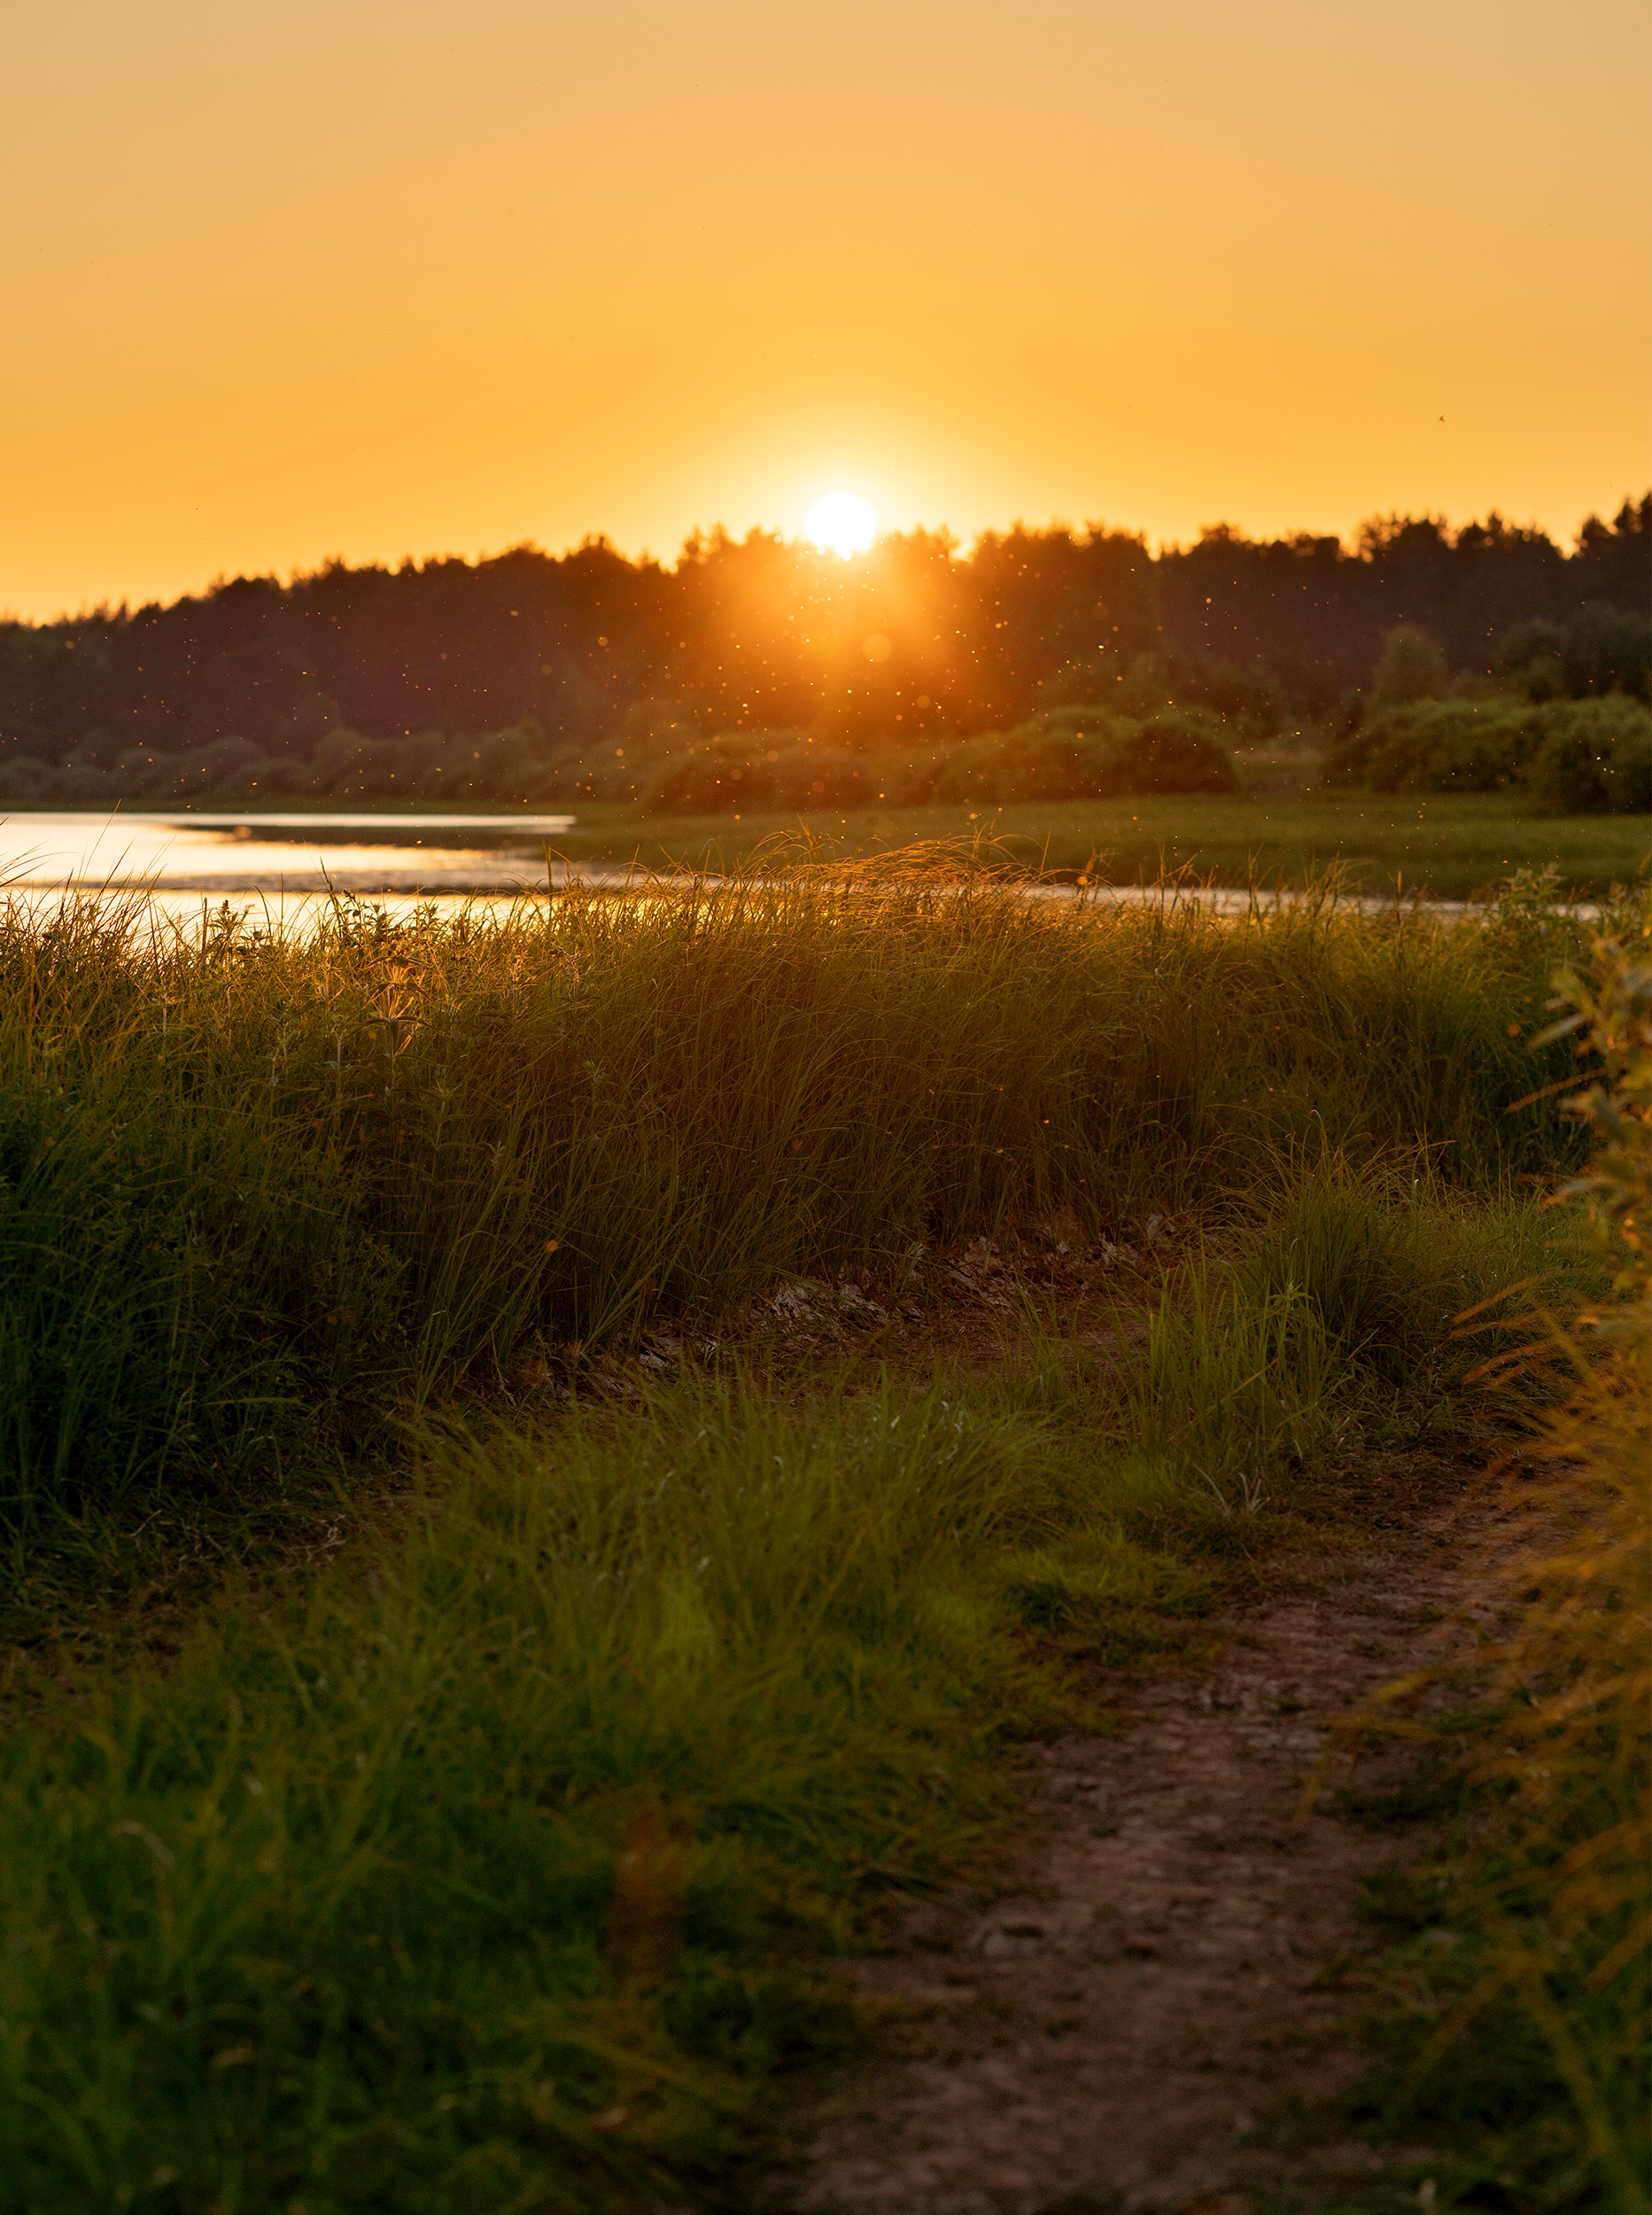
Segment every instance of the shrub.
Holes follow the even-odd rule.
[[[1564,696],[1565,682],[1563,664],[1568,634],[1564,626],[1538,617],[1519,626],[1504,637],[1494,660],[1495,674],[1505,686],[1536,703]]]
[[[42,804],[46,797],[54,773],[46,765],[27,755],[13,754],[0,764],[0,804],[31,806]]]
[[[1360,782],[1375,791],[1489,791],[1526,789],[1540,813],[1631,812],[1647,805],[1652,759],[1652,717],[1637,703],[1617,695],[1601,699],[1554,701],[1540,706],[1503,699],[1429,701],[1374,712],[1331,749],[1326,768],[1333,781]]]
[[[1652,796],[1652,717],[1639,704],[1619,694],[1605,699],[1556,703],[1539,711],[1542,734],[1525,776],[1535,806],[1545,814],[1572,814],[1609,812],[1632,812],[1646,807]]]
[[[120,801],[144,806],[226,807],[292,798],[364,804],[442,798],[485,804],[550,799],[562,765],[539,723],[528,719],[494,733],[446,734],[434,730],[375,738],[333,722],[313,737],[300,730],[272,753],[243,736],[229,734],[176,752],[135,745],[106,761],[101,742],[90,740],[67,762],[53,768],[19,756],[0,768],[0,804],[101,807]]]
[[[1333,750],[1328,767],[1332,775],[1383,792],[1414,790],[1499,790],[1516,785],[1536,744],[1535,711],[1507,703],[1427,700],[1370,713],[1359,731]]]
[[[990,804],[1000,800],[1010,785],[1003,734],[993,733],[970,738],[946,742],[929,747],[922,756],[902,766],[904,799],[909,804],[970,802]]]
[[[288,765],[274,763],[260,746],[243,737],[230,734],[184,753],[168,754],[141,746],[124,750],[106,775],[115,795],[141,803],[182,800],[198,807],[221,803],[231,804],[252,790],[263,791]]]
[[[1399,626],[1388,633],[1373,677],[1372,705],[1380,710],[1443,697],[1450,688],[1450,672],[1441,647],[1430,633],[1414,626]]]
[[[650,804],[661,812],[690,814],[772,808],[795,811],[865,805],[880,796],[879,766],[868,758],[842,749],[811,743],[799,732],[731,733],[695,744],[686,755],[671,759],[653,788]]]
[[[1625,814],[1642,812],[1652,807],[1652,715],[1642,714],[1627,726],[1615,741],[1607,765],[1605,775],[1609,807],[1613,812]]]
[[[936,750],[926,775],[908,789],[911,798],[1010,803],[1034,798],[1060,800],[1143,797],[1157,793],[1229,791],[1237,781],[1221,716],[1206,708],[1162,708],[1144,720],[1093,704],[1062,707],[1044,713],[1002,734],[991,734]]]
[[[1164,710],[1155,715],[1120,749],[1128,781],[1115,789],[1127,797],[1167,793],[1231,791],[1237,784],[1230,754],[1194,710]]]

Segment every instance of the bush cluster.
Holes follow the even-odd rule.
[[[1495,696],[1477,699],[1417,699],[1375,711],[1330,749],[1326,767],[1332,780],[1383,792],[1520,791],[1540,814],[1633,812],[1652,804],[1652,714],[1639,702],[1619,692],[1602,697],[1536,703]]]
[[[668,765],[649,797],[662,811],[701,813],[733,806],[808,811],[810,807],[975,801],[989,804],[1037,799],[1062,800],[1233,790],[1237,781],[1222,717],[1203,708],[1165,708],[1144,717],[1121,716],[1103,707],[1081,705],[1050,711],[1009,731],[867,755],[812,742],[805,733],[732,734],[704,743]]]
[[[296,802],[514,804],[637,802],[667,813],[810,810],[957,799],[996,803],[1233,789],[1229,721],[1214,708],[1163,706],[1135,715],[1096,704],[1059,707],[1011,729],[961,739],[918,736],[861,752],[801,729],[739,730],[707,736],[671,702],[642,701],[631,710],[616,744],[560,745],[531,718],[497,732],[447,737],[433,729],[398,738],[371,738],[335,724],[316,736],[307,754],[268,753],[247,738],[229,736],[176,755],[131,747],[105,765],[77,756],[58,770],[21,756],[0,765],[0,805],[100,807],[112,804],[278,807]]]
[[[175,754],[147,747],[130,747],[106,764],[80,752],[57,769],[23,755],[0,763],[0,804],[27,807],[104,807],[118,802],[135,806],[273,807],[322,801],[379,804],[409,800],[464,803],[519,803],[548,797],[560,757],[539,725],[530,720],[500,731],[448,737],[432,729],[397,738],[370,738],[337,724],[323,729],[306,753],[268,751],[245,736],[228,736]]]

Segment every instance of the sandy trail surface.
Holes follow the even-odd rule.
[[[1022,1762],[1027,1819],[996,1896],[913,1908],[889,1928],[888,1950],[845,1972],[883,2022],[877,2052],[803,2118],[810,2149],[802,2169],[772,2187],[772,2204],[818,2215],[1125,2215],[1139,2209],[1237,2215],[1269,2188],[1307,2205],[1404,2153],[1352,2137],[1289,2150],[1274,2124],[1298,2102],[1311,2110],[1352,2081],[1362,2064],[1347,2018],[1361,2005],[1374,1941],[1356,1913],[1361,1877],[1421,1850],[1422,1842],[1339,1817],[1335,1786],[1348,1772],[1331,1725],[1381,1688],[1462,1644],[1485,1605],[1486,1491],[1435,1477],[1356,1550],[1291,1564],[1286,1589],[1227,1614],[1207,1664],[1109,1679],[1104,1695],[1121,1729],[1028,1748]],[[1304,1815],[1304,1788],[1330,1746],[1322,1803]]]

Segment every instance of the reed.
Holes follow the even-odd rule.
[[[1579,1148],[1556,1108],[1513,1121],[1503,1111],[1531,1081],[1523,1040],[1541,1015],[1533,945],[1563,954],[1579,927],[1518,905],[1487,924],[1351,913],[1334,892],[1226,921],[1172,890],[1144,909],[1040,902],[957,858],[927,852],[876,870],[797,867],[668,897],[563,898],[401,921],[343,899],[306,936],[221,911],[186,935],[139,900],[80,898],[0,910],[0,1513],[15,1532],[65,1513],[139,1515],[165,1499],[277,1484],[296,1464],[383,1443],[386,1419],[683,1308],[713,1315],[785,1274],[870,1264],[1066,1206],[1090,1228],[1126,1228],[1152,1211],[1241,1209],[1289,1158],[1396,1159],[1464,1193],[1495,1193]]]

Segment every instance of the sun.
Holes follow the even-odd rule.
[[[846,562],[856,553],[866,551],[873,543],[878,520],[877,512],[869,501],[855,493],[842,491],[824,494],[811,504],[804,517],[805,532],[818,548],[834,550]]]

